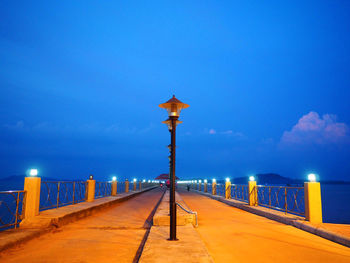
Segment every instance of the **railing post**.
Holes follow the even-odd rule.
[[[322,223],[322,207],[321,196],[320,183],[318,182],[305,182],[304,185],[305,210],[305,218],[311,223]]]
[[[284,193],[285,201],[284,199],[285,205],[285,212],[287,215],[288,209],[287,194],[287,187],[285,187]]]
[[[127,178],[125,181],[125,193],[128,193],[129,191],[129,182]]]
[[[95,198],[95,192],[96,180],[93,180],[92,176],[89,177],[91,178],[87,180],[87,188],[86,190],[87,194],[86,201],[89,202],[93,202]]]
[[[59,206],[60,190],[60,182],[58,182],[57,185],[57,189],[56,204],[57,209]]]
[[[258,205],[257,198],[257,186],[256,181],[249,181],[248,184],[248,202],[250,206],[256,206]]]
[[[198,190],[201,191],[201,180],[199,180],[198,185]]]
[[[217,193],[217,185],[215,180],[213,180],[212,183],[212,195],[216,195]]]
[[[231,199],[231,183],[230,181],[226,181],[225,184],[225,198],[227,199]]]
[[[111,187],[112,187],[111,191],[111,195],[114,196],[118,195],[117,194],[117,181],[115,180],[116,181],[112,181]]]
[[[207,193],[208,189],[207,185],[208,186],[207,184],[207,180],[204,180],[204,192]]]
[[[24,191],[26,191],[26,195],[25,206],[23,207],[24,211],[24,218],[27,219],[39,215],[40,198],[41,182],[41,177],[25,177],[24,187]]]
[[[75,202],[75,182],[73,182],[73,191],[72,200],[72,204],[76,203]]]
[[[137,186],[136,188],[137,184],[137,182],[135,179],[133,182],[133,191],[136,191]]]
[[[139,189],[141,192],[142,189],[142,185],[140,180],[139,182]]]

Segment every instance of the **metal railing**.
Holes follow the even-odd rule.
[[[196,215],[195,216],[195,227],[198,227],[198,215],[196,211],[193,211],[185,208],[180,204],[177,202],[175,203],[183,210],[188,213]]]
[[[221,196],[225,196],[225,184],[217,183],[216,186],[216,191],[217,195]]]
[[[117,182],[117,193],[124,193],[125,191],[125,182]]]
[[[246,202],[248,202],[249,198],[249,196],[248,185],[232,184],[231,185],[231,198],[234,199]]]
[[[298,215],[305,216],[304,191],[304,187],[277,186],[264,186],[258,185],[257,187],[258,201],[258,205],[285,212],[286,213],[290,213]]]
[[[95,198],[99,198],[109,196],[111,195],[111,182],[96,182],[95,189]]]
[[[17,191],[0,191],[0,229],[5,229],[13,227],[16,229],[23,218],[26,196],[26,192],[22,190]]]
[[[57,208],[61,206],[82,202],[86,200],[86,192],[87,182],[83,181],[45,181],[47,182],[42,182],[41,187],[40,201],[40,205],[39,209],[40,211],[52,208]]]

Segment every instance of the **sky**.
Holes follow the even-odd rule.
[[[61,179],[85,179],[92,173],[98,181],[107,181],[115,174],[120,180],[133,177],[151,179],[162,173],[168,173],[168,146],[170,139],[167,127],[160,122],[168,118],[166,111],[157,106],[175,96],[191,106],[181,112],[177,135],[176,174],[182,179],[239,177],[259,173],[277,173],[283,176],[302,179],[311,171],[324,180],[350,180],[350,48],[350,1],[100,1],[12,1],[2,0],[0,6],[0,178],[25,173],[28,168],[37,167],[40,175]]]

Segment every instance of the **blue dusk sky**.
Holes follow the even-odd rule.
[[[30,167],[38,167],[41,175],[62,179],[86,178],[90,174],[103,181],[109,180],[113,173],[121,179],[137,177],[150,179],[168,171],[168,155],[169,133],[162,121],[167,118],[166,111],[157,107],[173,95],[191,106],[181,112],[177,135],[177,175],[183,179],[196,177],[209,178],[239,177],[257,173],[274,173],[295,178],[304,178],[308,172],[315,172],[325,180],[350,180],[350,1],[84,1],[28,1],[2,0],[0,4],[0,155],[1,177],[22,174]]]

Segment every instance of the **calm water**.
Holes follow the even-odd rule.
[[[337,223],[350,224],[350,185],[339,185],[325,184],[321,184],[322,199],[323,217],[324,222],[329,223]]]

